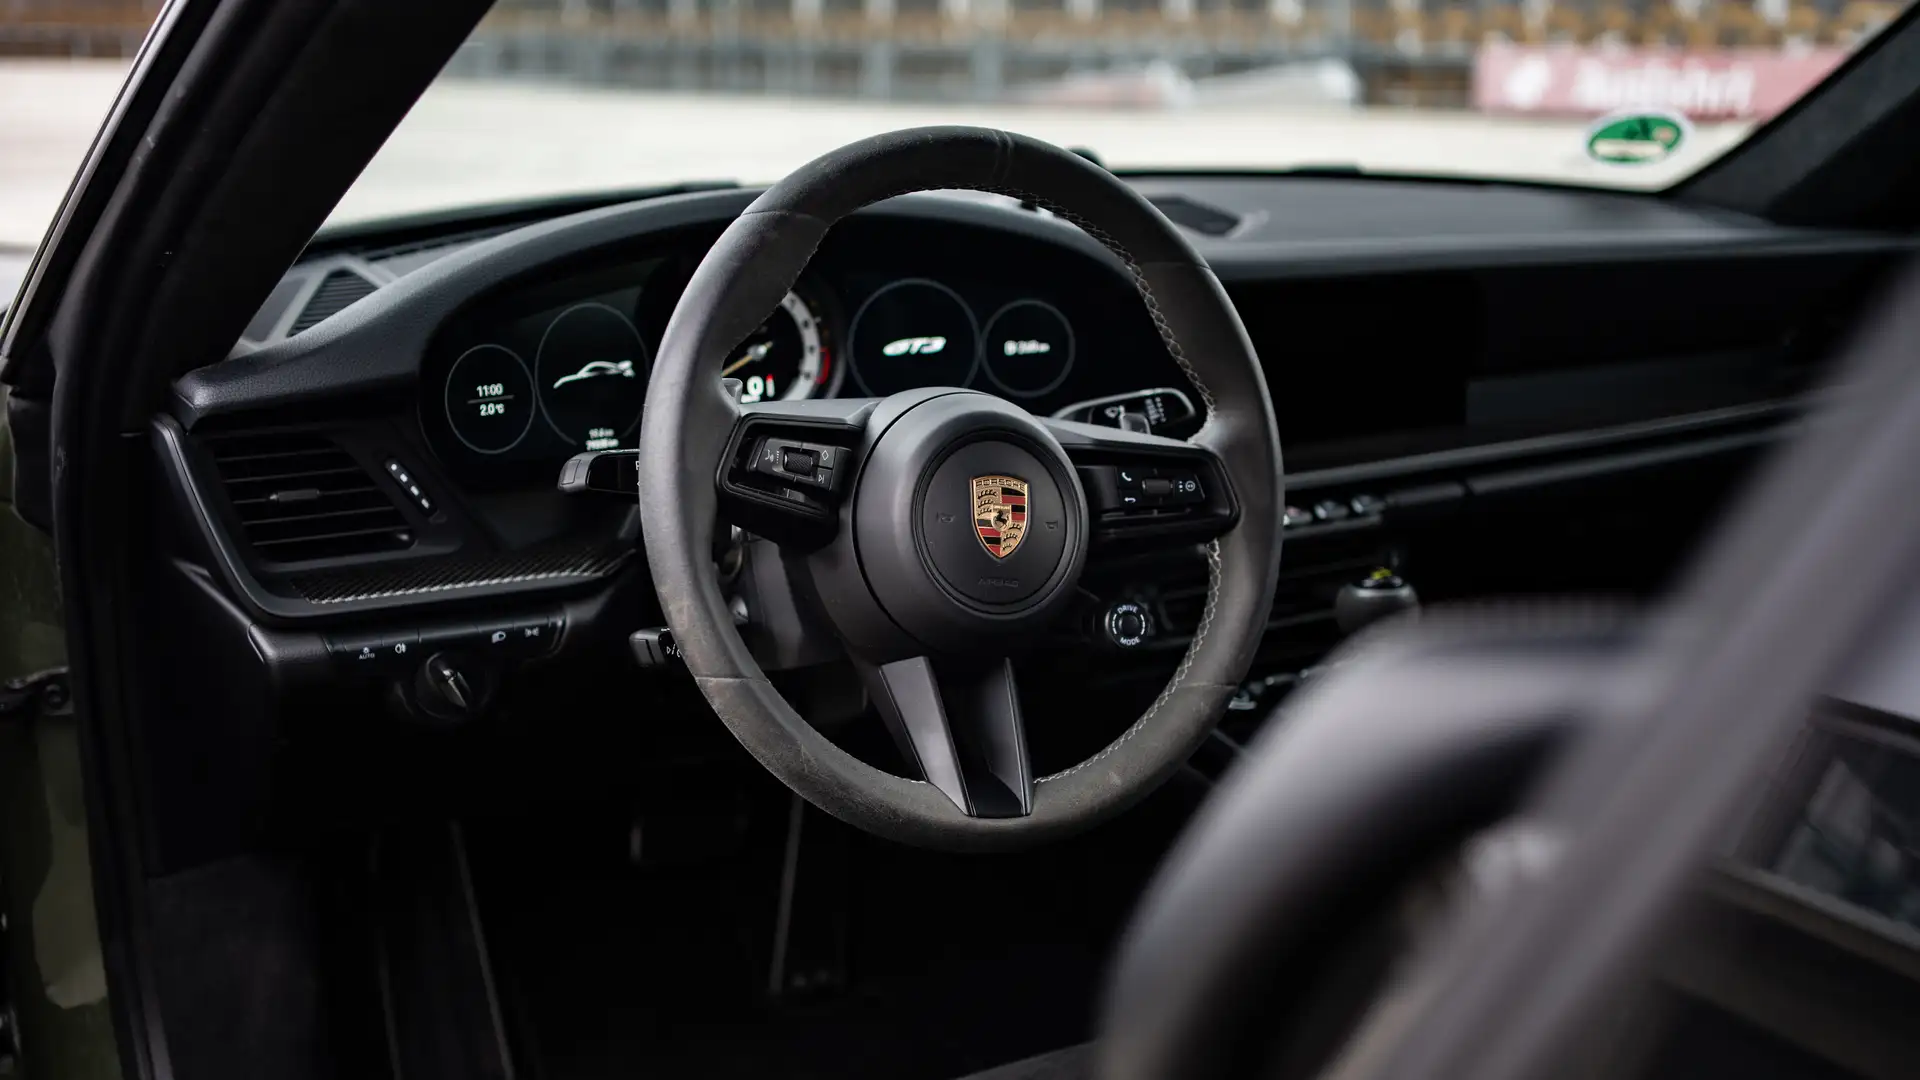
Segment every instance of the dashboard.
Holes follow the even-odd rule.
[[[650,371],[679,297],[705,250],[756,193],[727,188],[649,199],[555,217],[322,245],[288,273],[227,360],[184,374],[152,434],[217,580],[259,624],[325,626],[399,614],[419,624],[505,603],[546,604],[527,618],[580,638],[579,618],[558,610],[622,582],[651,607],[637,552],[638,510],[558,493],[559,468],[582,450],[634,447]],[[1735,425],[1742,440],[1809,382],[1834,333],[1900,250],[1882,238],[1802,233],[1615,196],[1385,182],[1280,181],[1191,177],[1138,181],[1141,191],[1181,223],[1222,280],[1265,367],[1290,471],[1289,537],[1377,525],[1396,503],[1397,477],[1429,507],[1470,493],[1468,470],[1492,459],[1556,461],[1567,441],[1632,444],[1669,424]],[[956,385],[993,393],[1029,411],[1180,437],[1200,427],[1197,395],[1166,350],[1125,266],[1103,246],[1056,217],[999,196],[934,193],[892,199],[836,224],[799,280],[716,370],[746,402],[872,398],[919,386]],[[1159,625],[1175,630],[1191,617],[1185,599],[1159,608]]]
[[[493,701],[475,735],[512,722],[528,740],[502,744],[505,764],[592,740],[550,773],[571,783],[582,760],[628,762],[600,740],[634,738],[665,760],[717,726],[680,679],[637,665],[630,636],[661,625],[634,501],[562,494],[561,467],[590,444],[631,447],[664,330],[694,265],[756,192],[716,188],[557,214],[552,208],[322,237],[281,279],[226,359],[183,373],[147,426],[154,480],[135,495],[153,508],[153,638],[161,682],[219,723],[155,739],[150,781],[167,810],[156,843],[180,861],[244,845],[277,797],[272,762],[292,742],[316,750],[315,785],[375,764],[420,714],[424,658],[465,655],[471,692]],[[1903,238],[1787,228],[1642,198],[1522,188],[1355,179],[1180,176],[1132,181],[1186,229],[1236,306],[1266,375],[1287,464],[1283,575],[1251,681],[1222,724],[1235,737],[1339,639],[1334,598],[1383,566],[1416,583],[1422,600],[1580,590],[1630,594],[1657,586],[1753,460],[1791,427],[1806,390],[1879,281],[1912,251]],[[796,285],[721,363],[741,394],[822,411],[906,386],[958,382],[1032,411],[1181,436],[1204,420],[1122,263],[1077,228],[1008,199],[931,193],[887,201],[837,223]],[[1071,765],[1113,738],[1101,719],[1136,715],[1154,696],[1200,623],[1208,585],[1204,556],[1193,550],[1138,559],[1122,551],[1088,558],[1082,601],[1030,678],[1037,755]],[[751,620],[742,632],[775,676],[803,684],[830,662],[813,641],[760,638]],[[780,563],[715,555],[749,613],[790,594],[756,578]],[[609,686],[651,701],[645,725],[608,718]],[[854,708],[823,684],[809,718]],[[202,815],[211,788],[251,811]]]
[[[1062,413],[1167,432],[1196,419],[1192,395],[1127,281],[1100,261],[1041,242],[932,223],[876,223],[856,219],[834,233],[804,275],[720,368],[742,402],[883,396],[923,386],[961,386],[990,392],[1044,415]],[[675,305],[714,232],[699,230],[596,256],[582,266],[489,290],[462,307],[436,334],[421,363],[417,408],[420,427],[439,462],[482,490],[550,482],[561,462],[580,451],[630,448],[635,444],[650,369]]]
[[[182,870],[261,847],[277,830],[431,805],[490,815],[588,790],[670,792],[673,771],[739,756],[682,674],[637,665],[629,636],[663,624],[641,544],[643,507],[557,492],[561,465],[582,449],[632,446],[664,331],[693,265],[755,192],[722,190],[651,199],[554,217],[328,241],[289,270],[229,358],[183,374],[148,427],[154,483],[131,486],[153,525],[135,550],[155,568],[137,596],[144,700],[182,703],[177,721],[145,731],[136,788],[152,805],[140,818],[158,868]],[[1138,182],[1173,215],[1184,198],[1221,211],[1232,228],[1190,236],[1221,278],[1264,368],[1286,454],[1285,550],[1271,624],[1220,730],[1240,740],[1340,641],[1338,596],[1387,569],[1432,601],[1532,592],[1652,590],[1758,456],[1784,435],[1857,307],[1913,247],[1903,239],[1794,230],[1635,199],[1592,194],[1373,181],[1180,177]],[[1182,435],[1203,419],[1122,265],[1078,230],[1016,203],[931,195],[894,200],[837,224],[803,278],[722,363],[742,397],[816,404],[935,384],[971,385],[1031,411]],[[1088,561],[1084,611],[1022,669],[1036,763],[1062,768],[1096,753],[1158,693],[1204,616],[1205,556],[1191,551]],[[812,641],[769,641],[742,633],[809,720],[855,736],[860,698],[829,685]],[[750,613],[779,593],[753,577],[778,560],[715,564]],[[428,666],[440,656],[463,657],[458,672]]]

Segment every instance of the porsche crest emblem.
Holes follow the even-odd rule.
[[[1027,528],[1027,501],[1029,486],[1025,480],[1003,475],[973,477],[971,484],[976,534],[988,553],[998,559],[1007,558],[1020,546]]]

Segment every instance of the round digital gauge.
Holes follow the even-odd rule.
[[[1026,299],[1005,305],[989,319],[983,337],[983,364],[989,379],[999,388],[1012,395],[1026,397],[1042,395],[1057,388],[1066,379],[1074,359],[1074,338],[1070,324],[1056,308],[1040,300]]]
[[[830,396],[838,376],[825,323],[816,309],[797,292],[789,292],[769,318],[731,354],[723,367],[721,376],[741,380],[740,399],[744,404],[772,400],[794,400],[816,396]]]
[[[452,433],[467,447],[480,454],[500,454],[512,449],[524,438],[532,422],[536,406],[536,387],[524,361],[514,351],[494,343],[475,346],[457,358],[449,371],[444,390],[446,416]]]
[[[966,386],[972,382],[979,360],[977,320],[963,298],[948,287],[927,279],[907,279],[891,283],[870,296],[855,316],[849,334],[849,353],[854,377],[866,395],[883,396],[923,386]]]
[[[640,335],[628,318],[609,305],[588,301],[565,309],[548,326],[540,342],[533,373],[542,413],[556,434],[569,445],[588,450],[615,449],[639,422],[647,385],[649,359]]]

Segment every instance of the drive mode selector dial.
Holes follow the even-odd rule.
[[[1154,623],[1150,612],[1143,604],[1130,600],[1113,603],[1102,615],[1100,629],[1104,637],[1109,644],[1122,649],[1134,649],[1145,643],[1154,634]]]

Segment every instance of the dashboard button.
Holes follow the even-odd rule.
[[[1361,516],[1373,516],[1382,513],[1386,506],[1385,500],[1377,496],[1369,494],[1362,494],[1353,497],[1350,501],[1350,506],[1354,514]]]
[[[1315,503],[1313,510],[1314,516],[1318,521],[1327,522],[1346,520],[1351,514],[1351,509],[1345,502],[1334,499],[1328,499]]]
[[[523,619],[516,619],[480,626],[480,653],[510,659],[523,659],[550,654],[561,639],[561,621],[540,615]]]
[[[545,616],[533,617],[478,624],[475,629],[473,652],[481,656],[491,656],[501,659],[520,659],[545,655],[553,650],[559,635],[559,621]]]
[[[552,652],[556,646],[559,635],[559,627],[556,619],[541,618],[533,621],[523,622],[515,627],[517,648],[520,655],[528,657],[542,656]]]
[[[432,499],[422,488],[415,477],[396,459],[387,459],[384,464],[387,471],[401,490],[405,492],[423,512],[431,516],[434,506]]]
[[[501,621],[497,622],[483,622],[475,625],[469,638],[471,650],[477,655],[494,657],[503,659],[512,656],[516,645],[514,631],[516,623]]]
[[[386,675],[410,671],[418,663],[419,635],[411,630],[376,633],[327,636],[327,645],[330,657],[344,671],[372,675]]]

